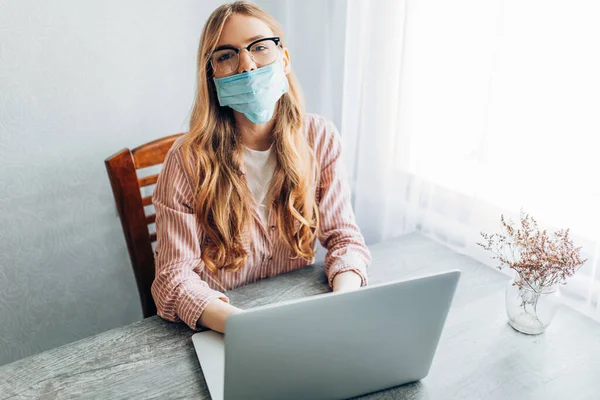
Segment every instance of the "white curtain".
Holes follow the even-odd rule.
[[[440,0],[347,1],[346,44],[341,131],[354,193],[354,208],[362,230],[370,244],[398,234],[417,230],[455,249],[492,265],[494,261],[476,245],[481,231],[498,231],[501,212],[517,221],[519,209],[524,208],[548,229],[570,228],[576,243],[583,246],[583,257],[590,259],[563,290],[567,301],[596,317],[600,316],[600,178],[598,136],[600,132],[600,23],[600,4],[593,0],[558,1],[536,0],[459,0],[451,2]]]
[[[294,66],[306,96],[308,110],[327,116],[340,128],[357,220],[369,244],[415,230],[494,267],[494,262],[477,244],[481,231],[497,232],[501,213],[516,221],[521,207],[538,219],[542,227],[550,229],[570,228],[576,243],[584,247],[581,255],[589,260],[563,290],[567,302],[594,317],[600,317],[600,162],[598,142],[600,131],[600,5],[596,0],[457,0],[452,2],[441,0],[265,0],[257,2],[283,23]]]

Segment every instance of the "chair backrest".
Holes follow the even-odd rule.
[[[136,280],[143,312],[144,319],[156,314],[156,307],[151,294],[151,287],[155,274],[152,243],[156,241],[156,233],[150,233],[148,225],[155,222],[155,214],[146,215],[144,207],[152,205],[152,195],[142,197],[141,188],[155,184],[158,178],[158,174],[139,178],[136,170],[162,164],[167,153],[175,141],[181,134],[176,134],[147,143],[132,150],[124,149],[105,160],[105,164],[111,184],[116,204],[129,253],[132,266]]]

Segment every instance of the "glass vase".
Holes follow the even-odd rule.
[[[514,284],[520,278],[517,273],[514,278],[509,284],[506,290],[505,302],[509,323],[514,329],[520,332],[533,335],[543,333],[552,321],[560,304],[560,292],[558,284],[548,287],[541,287],[525,282],[522,287]]]

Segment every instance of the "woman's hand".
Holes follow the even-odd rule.
[[[225,320],[231,315],[242,312],[242,310],[227,303],[219,299],[214,299],[207,306],[198,321],[200,325],[221,333],[225,333]]]
[[[360,275],[353,271],[345,271],[347,272],[342,272],[336,275],[333,281],[333,292],[339,292],[352,291],[360,288],[362,283],[362,279]]]

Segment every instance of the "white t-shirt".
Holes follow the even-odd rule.
[[[271,148],[265,151],[257,151],[244,146],[243,149],[243,154],[246,170],[246,180],[249,187],[258,206],[258,212],[265,226],[268,224],[269,212],[270,208],[266,201],[266,194],[275,169],[276,161],[274,155],[271,150]]]

